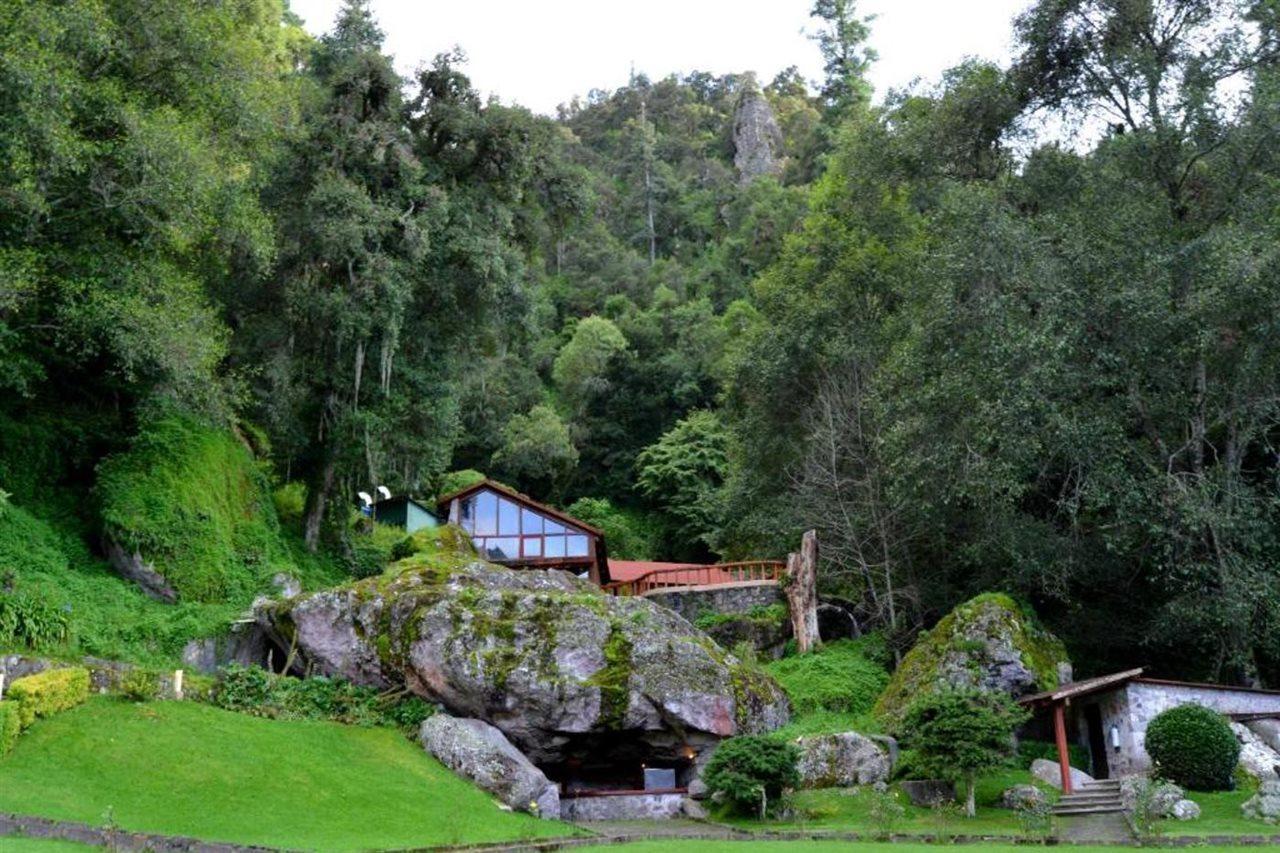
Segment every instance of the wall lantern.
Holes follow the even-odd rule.
[[[1121,747],[1119,727],[1113,724],[1110,728],[1110,739],[1113,750],[1118,752]]]

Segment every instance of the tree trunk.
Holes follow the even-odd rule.
[[[966,779],[966,811],[967,817],[972,818],[976,817],[975,794],[976,783],[974,778],[971,776]]]
[[[786,591],[794,634],[799,654],[809,653],[820,641],[818,630],[816,577],[817,573],[817,537],[815,531],[810,530],[803,535],[800,552],[789,554],[787,567],[788,581]]]
[[[326,452],[323,466],[319,476],[312,484],[307,497],[308,505],[304,525],[304,542],[307,550],[313,553],[318,549],[322,525],[336,473],[336,460],[332,452]]]

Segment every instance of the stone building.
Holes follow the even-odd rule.
[[[1066,767],[1068,744],[1075,743],[1087,750],[1090,760],[1090,774],[1095,778],[1116,778],[1150,771],[1152,762],[1144,747],[1147,726],[1159,713],[1182,704],[1198,704],[1220,712],[1234,722],[1253,726],[1262,721],[1280,719],[1280,691],[1210,684],[1191,683],[1143,677],[1143,669],[1136,669],[1063,685],[1056,689],[1025,697],[1019,701],[1036,715],[1027,732],[1035,738],[1051,734],[1058,746],[1060,764]]]

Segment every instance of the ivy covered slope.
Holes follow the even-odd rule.
[[[595,744],[619,739],[651,754],[677,759],[683,744],[709,744],[722,737],[770,730],[786,723],[789,703],[771,678],[742,664],[681,617],[642,598],[614,598],[568,573],[513,571],[479,560],[461,531],[446,527],[416,534],[397,550],[402,559],[381,576],[259,608],[260,619],[284,646],[297,649],[302,667],[381,688],[405,684],[415,693],[443,705],[452,715],[481,718],[498,727],[537,763],[557,762],[580,752],[589,758]]]
[[[1066,650],[1060,640],[1044,628],[1030,609],[1003,593],[987,593],[960,604],[944,617],[929,631],[921,634],[916,644],[903,659],[877,703],[876,712],[889,724],[899,723],[910,703],[917,698],[947,686],[991,689],[1016,696],[1054,688],[1058,683],[1058,664],[1068,660]]]
[[[208,427],[189,419],[171,415],[143,429],[127,451],[108,458],[99,467],[96,493],[100,503],[103,531],[109,542],[119,545],[125,558],[136,554],[182,601],[215,602],[248,602],[254,594],[267,588],[273,574],[298,572],[276,518],[266,475],[248,448],[231,432]]]

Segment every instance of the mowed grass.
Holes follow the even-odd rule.
[[[221,841],[321,851],[345,851],[521,840],[574,833],[569,825],[502,811],[490,797],[458,778],[396,731],[316,722],[273,721],[228,712],[192,702],[129,703],[113,698],[95,698],[85,705],[34,725],[0,763],[0,811],[103,824],[109,817],[124,829]],[[0,851],[8,852],[10,839],[0,839]]]
[[[887,843],[834,841],[701,841],[678,839],[620,845],[574,847],[575,853],[670,853],[675,850],[681,853],[935,853],[949,845],[917,843]],[[1038,848],[1026,845],[987,844],[960,844],[955,849],[966,850],[981,850],[985,853],[1024,853]],[[1087,845],[1077,849],[1091,853],[1116,853],[1135,850],[1132,846]],[[1265,849],[1258,847],[1239,846],[1235,847],[1214,847],[1213,850],[1240,853]]]

